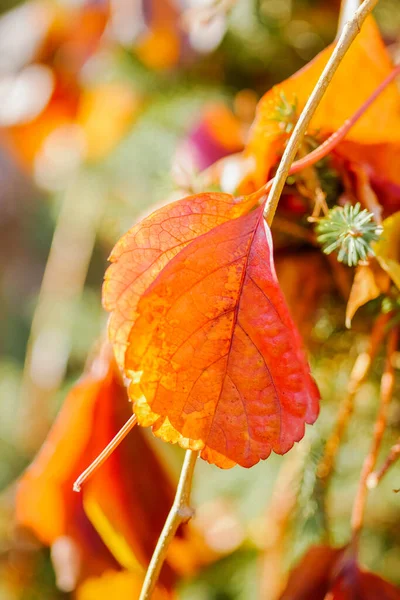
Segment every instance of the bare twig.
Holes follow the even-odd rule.
[[[264,212],[264,216],[268,224],[271,225],[284,186],[289,173],[290,168],[295,158],[297,151],[310,123],[315,111],[319,104],[328,86],[341,62],[352,43],[360,31],[361,26],[368,15],[377,4],[378,0],[364,0],[364,1],[351,20],[346,23],[331,56],[302,112],[291,136],[281,160],[265,206]]]
[[[388,338],[386,360],[385,368],[381,380],[380,403],[377,416],[375,423],[372,443],[369,452],[364,461],[360,477],[357,493],[354,501],[351,521],[353,546],[357,546],[363,522],[368,491],[367,481],[374,468],[385,430],[387,421],[387,414],[389,405],[392,398],[395,380],[393,361],[393,356],[397,349],[399,334],[398,327],[391,329]]]
[[[339,18],[337,32],[337,38],[340,36],[346,24],[353,16],[356,11],[360,5],[360,0],[342,0]]]
[[[397,442],[393,445],[385,461],[381,467],[377,470],[371,473],[368,477],[367,481],[367,485],[368,489],[374,489],[378,485],[380,481],[390,468],[396,461],[400,456],[400,437]]]
[[[118,432],[110,442],[96,458],[83,472],[76,480],[73,485],[73,489],[76,493],[81,491],[81,487],[102,465],[120,444],[137,423],[136,415],[133,414]]]
[[[188,522],[192,517],[194,512],[190,505],[190,500],[192,484],[192,480],[198,453],[187,449],[180,477],[174,502],[159,538],[146,574],[139,600],[148,600],[151,598],[156,586],[162,566],[165,560],[170,544],[174,537],[179,526],[184,523]]]
[[[350,375],[346,394],[343,398],[340,404],[336,423],[332,432],[326,443],[324,454],[318,467],[318,475],[323,486],[327,487],[332,474],[338,449],[347,427],[349,421],[352,415],[354,406],[354,399],[360,388],[367,378],[375,357],[383,340],[387,323],[389,319],[389,315],[385,314],[379,316],[376,321],[372,330],[367,350],[359,354]]]

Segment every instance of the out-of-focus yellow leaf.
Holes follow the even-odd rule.
[[[124,571],[120,572],[109,571],[102,576],[97,578],[91,578],[85,581],[79,588],[76,595],[76,600],[107,600],[111,599],[126,600],[134,600],[138,598],[143,584],[143,575],[133,572]],[[174,596],[157,587],[152,597],[156,600],[171,600]]]
[[[99,160],[108,154],[115,146],[126,132],[131,122],[141,105],[141,101],[128,86],[121,83],[110,83],[101,85],[83,91],[77,117],[77,122],[84,129],[86,145],[86,156],[88,160]]]
[[[138,43],[136,47],[136,52],[141,61],[150,68],[156,70],[162,70],[174,67],[178,63],[180,52],[180,41],[177,32],[171,29],[164,27],[157,27],[147,33]]]
[[[397,287],[400,289],[400,210],[382,222],[383,231],[379,240],[372,245],[377,258],[381,266],[388,274]]]
[[[366,303],[376,298],[382,293],[386,292],[389,286],[389,277],[382,269],[376,260],[372,259],[368,265],[359,265],[356,270],[354,279],[346,309],[346,326],[350,328],[352,319],[357,310]]]

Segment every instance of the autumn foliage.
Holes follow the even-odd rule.
[[[70,582],[71,588],[90,577],[102,575],[105,571],[126,569],[133,573],[132,577],[120,575],[121,586],[141,586],[144,568],[149,561],[174,496],[174,478],[160,460],[141,429],[136,427],[88,483],[80,495],[73,491],[73,484],[79,475],[113,437],[129,416],[129,404],[108,344],[104,344],[93,358],[92,363],[82,378],[70,392],[42,450],[19,483],[17,507],[17,518],[20,524],[33,531],[42,543],[52,546],[56,550],[69,544],[78,551],[79,560],[74,570],[75,579]],[[170,590],[178,574],[192,574],[200,563],[209,561],[213,556],[197,532],[186,529],[179,533],[170,549],[170,556],[161,575],[161,583]],[[157,494],[154,494],[154,481],[157,481]],[[63,582],[62,567],[58,575]],[[90,592],[82,592],[83,599]],[[99,584],[92,583],[88,588]]]
[[[400,591],[362,554],[368,490],[376,487],[398,457],[398,410],[394,406],[400,318],[400,95],[396,79],[400,73],[373,17],[368,16],[330,83],[299,145],[276,210],[271,211],[271,184],[301,114],[334,50],[335,41],[287,79],[269,88],[253,63],[237,90],[245,59],[214,52],[229,27],[237,2],[229,0],[184,9],[177,2],[148,0],[130,6],[107,2],[52,9],[23,69],[11,82],[13,91],[32,65],[50,78],[48,93],[35,113],[4,124],[0,138],[24,176],[48,175],[59,151],[67,163],[61,184],[53,172],[54,189],[68,186],[56,224],[48,264],[61,280],[72,281],[74,302],[90,288],[98,270],[102,271],[102,306],[108,314],[107,339],[104,310],[96,325],[101,340],[91,352],[82,377],[70,387],[46,441],[17,481],[12,530],[50,551],[58,588],[77,600],[148,599],[143,593],[149,580],[153,600],[173,600],[195,581],[194,597],[237,598],[221,585],[226,561],[235,570],[237,556],[263,565],[253,578],[276,578],[253,586],[261,600],[400,600]],[[47,397],[63,378],[81,372],[82,356],[69,361],[70,338],[60,323],[74,313],[73,301],[47,327],[45,314],[55,289],[47,266],[29,341],[22,384]],[[149,211],[146,193],[144,217],[133,221],[144,206],[132,208],[128,199],[148,161],[152,179],[158,157],[157,127],[174,140],[169,196]],[[192,477],[198,456],[205,461],[200,468],[245,490],[250,472],[266,474],[267,486],[262,489],[262,505],[243,522],[231,487],[209,502],[203,486],[191,495]],[[182,110],[175,136],[170,115],[161,102],[171,86],[180,90],[205,73],[235,89],[230,107],[224,97],[193,102],[192,113],[203,104],[189,124]],[[257,27],[277,11],[284,24],[284,3],[257,3]],[[370,555],[376,558],[397,528],[380,516],[370,521],[389,537]],[[357,470],[357,485],[346,483],[331,496],[332,483],[351,467]],[[360,420],[347,436],[359,391],[365,390]],[[50,342],[64,353],[43,366],[39,359]],[[240,43],[240,12],[230,44]],[[338,11],[338,2],[329,2],[317,15]],[[186,449],[180,480],[174,465]],[[147,142],[154,157],[139,157]],[[87,222],[81,232],[78,220],[88,212]],[[117,163],[128,154],[125,172]],[[201,588],[203,573],[213,583]],[[67,232],[76,226],[78,243]],[[45,3],[39,0],[33,11],[44,10]],[[303,15],[291,30],[305,25]],[[71,215],[81,201],[82,213]],[[144,136],[146,121],[152,135]]]
[[[283,455],[304,435],[304,424],[314,422],[318,412],[318,393],[310,375],[299,338],[277,281],[272,259],[272,239],[263,219],[263,206],[243,215],[247,201],[220,194],[205,194],[182,200],[153,214],[124,237],[111,255],[112,265],[106,275],[104,290],[105,307],[116,312],[110,320],[109,334],[116,345],[125,372],[132,382],[129,388],[139,424],[152,426],[155,433],[167,441],[178,442],[184,447],[201,450],[201,456],[210,462],[226,468],[236,463],[248,467],[269,456],[271,449]]]

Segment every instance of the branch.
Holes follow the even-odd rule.
[[[380,404],[374,428],[372,444],[369,452],[364,461],[361,473],[356,496],[354,501],[351,520],[352,530],[352,541],[354,546],[358,546],[357,545],[363,522],[368,491],[367,481],[374,468],[383,437],[386,428],[388,408],[393,394],[395,379],[393,361],[393,356],[397,349],[399,334],[399,329],[396,327],[391,330],[388,338],[385,368],[381,379]]]
[[[337,420],[333,430],[325,446],[324,454],[318,467],[318,475],[323,486],[327,488],[333,470],[337,453],[348,424],[353,412],[354,404],[354,400],[361,386],[365,381],[368,375],[376,355],[383,340],[385,333],[385,329],[389,319],[390,315],[384,314],[378,317],[372,330],[367,350],[358,356],[350,375],[347,387],[347,392],[340,403]]]
[[[338,25],[337,34],[337,38],[340,36],[346,24],[352,17],[359,7],[360,5],[360,0],[342,0],[339,18]]]
[[[352,43],[360,31],[361,26],[368,15],[377,4],[378,0],[364,0],[364,1],[351,20],[347,22],[339,38],[335,48],[312,93],[302,112],[291,136],[281,160],[264,209],[264,216],[269,226],[270,226],[273,220],[282,191],[289,173],[290,167],[294,160],[299,147],[314,114],[332,78]]]
[[[400,437],[392,447],[386,459],[381,468],[371,473],[368,477],[367,481],[367,485],[368,489],[374,489],[378,485],[380,481],[389,469],[395,462],[400,456]]]
[[[189,521],[192,517],[194,512],[190,505],[190,500],[193,474],[198,456],[198,452],[187,450],[184,461],[180,477],[174,502],[159,538],[145,577],[139,600],[150,600],[155,589],[161,569],[165,560],[169,547],[180,525]]]

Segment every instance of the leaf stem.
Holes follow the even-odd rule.
[[[100,467],[109,457],[124,439],[137,423],[136,415],[133,414],[104,449],[88,467],[83,472],[76,480],[73,485],[73,490],[76,492],[80,492],[82,486]]]
[[[350,375],[347,387],[347,392],[340,404],[336,423],[326,443],[323,456],[318,467],[318,474],[321,483],[326,490],[329,483],[334,467],[337,453],[348,424],[353,412],[355,398],[361,386],[365,381],[369,373],[375,357],[377,353],[385,335],[386,326],[391,315],[385,314],[381,314],[377,319],[372,330],[367,350],[359,354]]]
[[[365,19],[375,6],[379,0],[364,0],[364,1],[351,19],[345,25],[332,54],[300,116],[287,145],[281,160],[265,205],[264,216],[269,226],[271,225],[273,220],[282,191],[289,173],[290,168],[295,158],[297,151],[310,123],[315,111],[319,104],[332,78],[352,43],[358,34]]]
[[[358,542],[363,522],[368,491],[367,481],[374,468],[383,437],[386,428],[388,408],[392,398],[394,388],[395,380],[393,361],[393,356],[397,349],[399,337],[399,329],[396,327],[390,331],[388,338],[385,368],[381,379],[380,404],[374,427],[372,443],[369,452],[364,461],[359,481],[357,493],[354,501],[351,520],[352,530],[352,542],[354,547],[357,547]]]
[[[193,474],[198,456],[198,452],[187,449],[174,502],[171,509],[159,538],[145,577],[139,600],[148,600],[151,598],[156,586],[160,572],[166,557],[170,544],[174,537],[179,526],[184,523],[188,522],[194,514],[194,510],[190,507],[190,502]]]
[[[392,447],[385,461],[381,467],[377,470],[373,472],[368,476],[367,481],[367,485],[368,489],[374,489],[378,485],[380,481],[390,468],[396,461],[400,456],[400,437]]]

